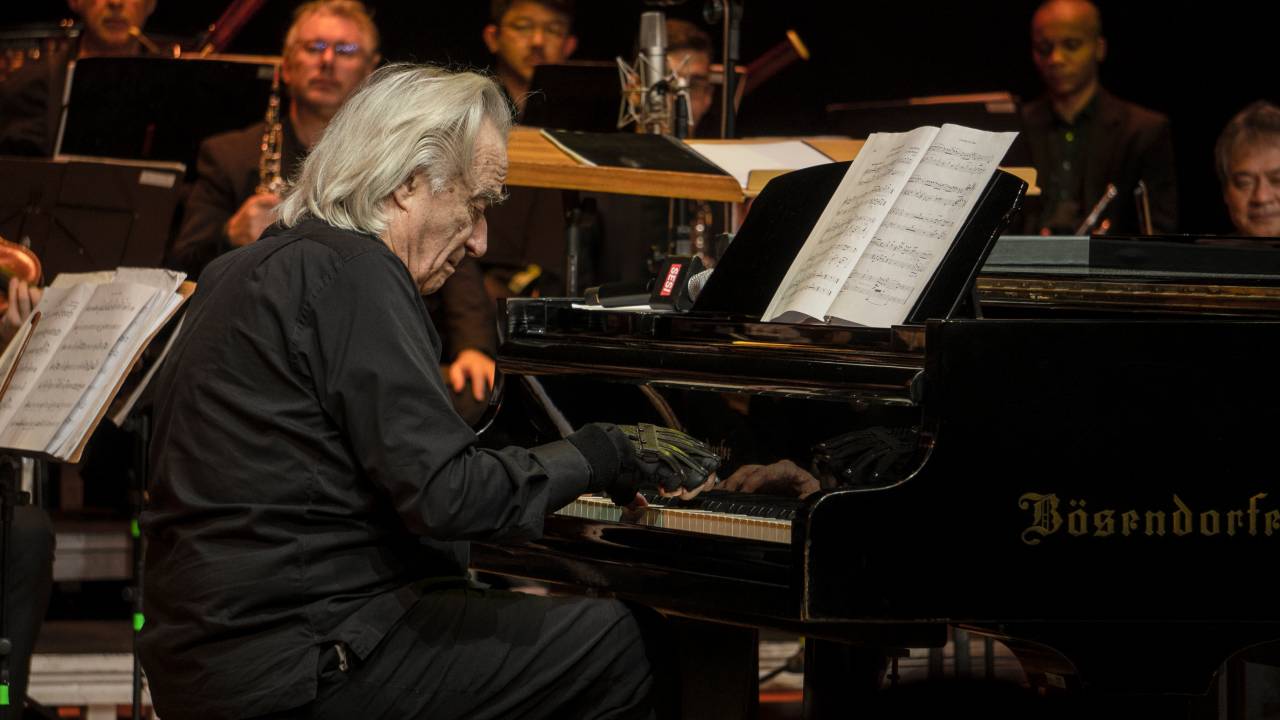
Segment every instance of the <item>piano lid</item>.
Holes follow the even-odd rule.
[[[1134,237],[1068,237],[1004,236],[996,243],[977,281],[977,292],[984,312],[994,309],[1001,317],[1018,316],[1025,312],[1132,312],[1145,315],[1155,314],[1250,315],[1272,316],[1280,314],[1280,249],[1265,241],[1247,238],[1176,236]]]

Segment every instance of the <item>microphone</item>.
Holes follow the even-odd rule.
[[[643,90],[643,124],[646,132],[663,133],[670,123],[667,113],[667,101],[665,84],[667,36],[664,13],[657,11],[649,11],[641,14],[640,33],[640,78]]]
[[[671,127],[671,77],[668,73],[666,59],[667,37],[664,13],[657,11],[648,11],[641,15],[639,39],[639,53],[634,66],[621,59],[617,58],[623,95],[623,103],[618,124],[619,130],[634,120],[643,133],[668,133]]]

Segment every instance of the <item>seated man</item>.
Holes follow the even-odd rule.
[[[186,205],[181,228],[168,262],[195,279],[212,259],[229,250],[253,243],[275,218],[279,188],[267,186],[294,177],[302,160],[345,100],[381,61],[378,31],[366,7],[356,0],[313,0],[298,7],[285,38],[280,77],[289,97],[280,117],[278,174],[264,183],[260,172],[263,138],[268,129],[263,121],[244,129],[217,135],[201,143],[196,181]],[[471,423],[479,419],[494,378],[496,346],[495,311],[484,290],[481,271],[473,259],[463,263],[428,306],[444,335],[446,368],[457,406]]]
[[[1040,208],[1025,212],[1025,232],[1032,234],[1073,234],[1104,194],[1108,184],[1114,184],[1118,192],[1096,226],[1085,231],[1141,232],[1134,191],[1140,180],[1148,188],[1152,227],[1156,233],[1174,232],[1177,222],[1176,180],[1169,120],[1162,115],[1112,95],[1100,85],[1099,70],[1108,50],[1098,9],[1090,0],[1046,0],[1034,14],[1031,32],[1032,56],[1046,89],[1044,96],[1022,106],[1023,134],[1037,170],[1042,191]]]
[[[148,539],[145,591],[147,620],[138,644],[159,715],[166,718],[323,717],[472,718],[647,717],[653,670],[635,618],[619,601],[539,597],[475,588],[466,581],[467,540],[520,540],[539,536],[545,516],[586,491],[605,490],[618,501],[634,500],[639,482],[660,479],[670,491],[702,487],[707,473],[673,473],[644,460],[645,441],[612,425],[587,425],[561,441],[529,449],[479,450],[476,436],[454,412],[436,365],[441,350],[421,297],[438,290],[463,259],[486,251],[485,207],[501,198],[511,111],[495,83],[479,75],[397,64],[378,70],[343,104],[305,161],[281,205],[281,220],[253,244],[210,262],[189,305],[181,333],[155,378],[154,483],[143,524]]]
[[[1280,238],[1280,108],[1265,101],[1258,101],[1248,106],[1233,118],[1222,131],[1215,148],[1215,160],[1228,212],[1237,232],[1245,236]]]

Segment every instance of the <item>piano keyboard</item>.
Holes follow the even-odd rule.
[[[690,502],[662,498],[647,492],[642,493],[651,504],[641,509],[636,517],[622,518],[624,509],[606,498],[585,494],[554,514],[593,520],[633,524],[679,531],[789,544],[791,540],[791,519],[799,502],[784,500],[779,504],[759,496],[749,503],[709,493]]]

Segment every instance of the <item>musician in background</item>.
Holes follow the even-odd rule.
[[[130,56],[152,52],[140,31],[156,6],[156,0],[68,0],[69,8],[81,19],[82,27],[78,42],[65,53],[56,53],[38,62],[27,63],[0,86],[0,155],[52,156],[61,112],[61,99],[66,81],[68,64],[74,59],[96,56]]]
[[[491,298],[538,294],[555,296],[563,293],[566,254],[563,192],[559,190],[513,186],[508,188],[508,200],[493,209],[489,216],[489,250],[481,261],[485,276],[485,284]],[[572,0],[491,0],[490,23],[482,29],[482,39],[493,56],[493,71],[507,97],[520,114],[523,110],[536,64],[565,62],[576,48],[577,38],[573,35],[574,5]]]
[[[1043,192],[1040,211],[1026,214],[1026,233],[1073,234],[1112,183],[1119,192],[1103,215],[1109,226],[1086,229],[1135,234],[1141,230],[1133,193],[1140,179],[1147,186],[1153,230],[1161,234],[1176,230],[1177,201],[1173,149],[1167,117],[1111,95],[1099,83],[1099,66],[1106,57],[1107,45],[1097,7],[1088,0],[1048,0],[1035,12],[1031,27],[1032,57],[1045,86],[1045,95],[1021,108],[1023,129]]]
[[[280,179],[293,178],[310,148],[314,146],[340,107],[380,62],[379,33],[366,7],[356,0],[314,0],[299,6],[285,38],[281,79],[289,94],[287,113],[280,120]],[[195,278],[211,260],[229,250],[253,243],[274,220],[280,196],[268,188],[260,188],[263,138],[268,129],[265,122],[210,138],[201,145],[197,167],[197,181],[187,202],[179,235],[171,252],[169,263]],[[494,378],[496,346],[495,311],[485,292],[481,272],[474,259],[460,265],[437,297],[429,298],[429,306],[446,339],[447,374],[460,410],[471,422],[482,415]]]
[[[544,63],[562,63],[571,56],[577,45],[577,38],[572,34],[573,0],[491,0],[490,24],[483,29],[482,37],[489,51],[495,56],[494,71],[507,95],[519,111],[523,110],[536,65]]]
[[[1215,149],[1216,165],[1228,212],[1237,232],[1245,236],[1280,238],[1280,108],[1266,101],[1257,101],[1238,113],[1226,126],[1219,137]]]
[[[181,334],[157,376],[153,491],[142,523],[148,538],[145,591],[147,620],[138,644],[159,715],[171,720],[258,717],[533,718],[646,717],[650,691],[657,688],[635,616],[618,600],[536,596],[476,588],[467,582],[466,540],[515,540],[537,537],[547,514],[592,488],[633,500],[637,482],[664,477],[616,426],[588,425],[562,440],[535,448],[477,449],[475,434],[454,414],[433,364],[440,350],[420,297],[437,290],[465,255],[483,255],[486,239],[485,209],[503,194],[510,111],[495,82],[482,76],[408,64],[382,67],[348,100],[305,161],[281,208],[281,220],[255,243],[211,262],[190,304]],[[707,476],[679,474],[682,488],[699,487]]]

